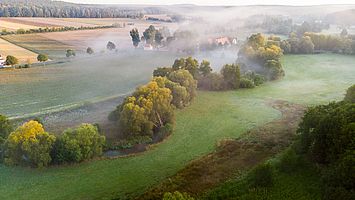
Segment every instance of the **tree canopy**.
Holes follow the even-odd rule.
[[[6,141],[5,163],[12,165],[24,164],[37,167],[44,167],[48,165],[51,161],[50,151],[56,139],[54,136],[46,132],[41,124],[36,121],[29,121],[16,129],[16,130],[9,135]]]
[[[11,55],[8,55],[6,58],[5,64],[7,65],[11,65],[12,66],[18,64],[19,62],[17,58]]]

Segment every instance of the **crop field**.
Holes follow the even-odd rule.
[[[7,41],[0,38],[0,55],[2,55],[5,59],[7,55],[12,55],[18,58],[20,63],[27,63],[28,61],[32,62],[36,62],[37,60],[37,54],[33,52],[26,49],[22,48]]]
[[[199,92],[198,96],[191,106],[185,109],[177,111],[176,131],[165,141],[152,147],[147,151],[137,155],[118,159],[97,160],[76,165],[54,167],[42,170],[25,168],[12,168],[0,165],[0,195],[0,199],[19,199],[23,198],[22,194],[26,194],[26,199],[36,199],[40,197],[44,199],[109,199],[114,197],[135,196],[149,187],[174,174],[192,160],[213,151],[217,142],[225,138],[237,138],[244,132],[252,128],[266,123],[280,117],[280,113],[264,103],[271,99],[281,99],[308,105],[323,103],[334,100],[342,99],[344,90],[355,82],[355,69],[353,64],[355,60],[354,56],[347,56],[330,54],[322,55],[303,55],[285,56],[283,60],[286,75],[284,79],[275,82],[271,82],[252,90],[243,90],[224,92]],[[107,80],[110,76],[106,77],[102,76],[101,82],[92,85],[108,84]],[[78,65],[76,69],[91,71],[90,67]],[[99,85],[94,87],[95,91],[102,89]],[[146,73],[151,68],[144,72],[134,69],[134,72]],[[56,92],[52,89],[52,93],[68,92],[64,90]],[[53,84],[45,86],[51,89]],[[91,76],[84,84],[88,84]],[[67,80],[68,84],[76,85]],[[115,80],[110,83],[116,85]],[[111,78],[119,75],[113,74]],[[146,68],[150,64],[144,64]],[[94,69],[93,74],[98,73]],[[62,79],[61,83],[65,84]]]

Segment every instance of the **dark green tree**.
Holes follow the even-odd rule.
[[[141,40],[140,41],[140,37],[139,32],[137,28],[135,28],[130,31],[130,35],[132,39],[133,45],[135,48],[138,47],[139,44]]]
[[[40,54],[37,56],[37,60],[40,62],[44,62],[43,63],[45,67],[45,62],[48,61],[48,56],[44,54]]]
[[[88,47],[86,51],[86,53],[91,55],[92,53],[93,55],[94,51],[91,47]]]
[[[116,49],[116,46],[113,42],[109,41],[106,46],[107,49],[111,51]]]

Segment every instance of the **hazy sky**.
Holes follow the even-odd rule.
[[[69,2],[80,3],[113,4],[149,4],[158,5],[181,4],[186,4],[209,5],[253,5],[257,4],[264,5],[309,5],[332,4],[355,4],[355,0],[292,0],[294,1],[288,0],[63,0]]]

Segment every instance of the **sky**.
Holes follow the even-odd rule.
[[[288,0],[62,0],[64,1],[76,3],[100,4],[139,4],[160,5],[183,4],[209,5],[236,5],[234,6],[243,5],[294,5],[298,6],[305,5],[311,5],[334,4],[355,4],[355,0],[292,0],[294,1]]]

